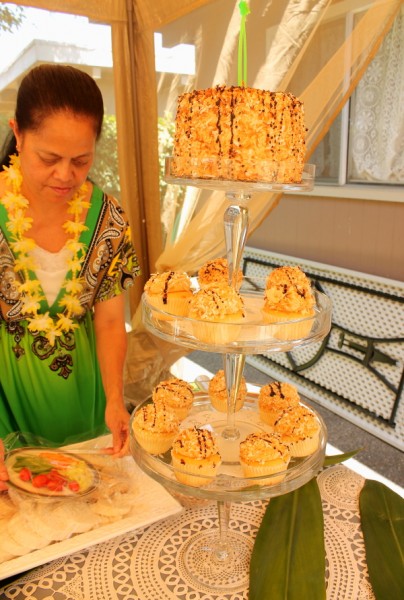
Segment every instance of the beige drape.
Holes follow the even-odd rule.
[[[280,29],[283,35],[277,35],[253,86],[268,89],[287,89],[293,84],[304,103],[308,130],[307,143],[308,148],[307,159],[325,134],[349,97],[393,22],[403,0],[374,0],[368,7],[348,38],[344,40],[329,59],[322,64],[318,72],[312,74],[306,85],[299,87],[299,65],[305,56],[315,52],[315,34],[327,15],[327,11],[335,2],[326,0],[306,2],[291,0],[283,16]],[[160,271],[168,269],[184,270],[193,273],[206,259],[225,254],[222,218],[228,202],[222,193],[214,193],[191,206],[196,215],[187,217],[188,225],[173,245],[169,236],[164,250],[156,262],[156,269]],[[259,226],[277,204],[281,196],[269,193],[256,193],[248,202],[250,225],[250,233]],[[272,71],[272,63],[276,64],[276,71]],[[277,60],[280,54],[283,60]]]
[[[133,231],[133,238],[143,270],[143,278],[132,293],[131,306],[133,316],[139,301],[143,283],[151,271],[167,269],[194,271],[207,259],[224,254],[223,214],[228,202],[222,193],[214,192],[199,202],[199,192],[189,204],[193,207],[182,219],[186,225],[177,239],[167,236],[166,248],[162,249],[158,171],[157,126],[157,102],[153,44],[153,32],[194,10],[212,4],[212,0],[34,0],[14,3],[87,16],[94,20],[111,24],[112,30],[120,176],[122,202],[129,215]],[[313,50],[316,42],[316,33],[333,7],[339,4],[341,0],[288,0],[277,33],[256,80],[248,84],[270,89],[276,85],[278,89],[292,89],[304,101],[308,128],[308,157],[324,135],[356,85],[390,27],[404,0],[371,0],[362,18],[356,24],[350,37],[338,46],[332,54],[302,83],[301,66]],[[146,379],[152,370],[154,377],[170,360],[156,363],[156,355],[169,354],[169,348],[152,348],[141,330],[134,334],[129,357],[129,367],[143,361],[141,369],[127,373],[127,381],[136,383],[138,378]],[[278,195],[259,193],[248,202],[251,232],[263,221],[279,200]],[[227,42],[234,46],[237,39],[234,28],[238,24],[235,13],[232,20],[233,29]],[[234,52],[228,51],[220,58],[234,60]],[[252,12],[256,0],[249,0]],[[234,12],[238,12],[238,0],[234,4]]]
[[[184,221],[188,224],[180,238],[173,245],[169,238],[166,248],[162,251],[158,170],[156,83],[154,65],[153,32],[198,8],[211,4],[212,0],[104,0],[35,0],[29,2],[16,0],[15,4],[42,8],[87,16],[94,20],[111,24],[117,113],[119,163],[122,202],[128,213],[132,225],[134,242],[138,250],[143,271],[143,281],[156,269],[179,268],[193,272],[204,259],[224,253],[221,219],[227,203],[221,194],[213,193],[208,200],[203,200],[202,210],[196,201],[193,210]],[[298,94],[304,102],[308,127],[308,156],[325,133],[354,88],[389,28],[403,0],[373,0],[350,36]],[[329,7],[339,3],[335,0],[289,0],[278,27],[276,37],[257,77],[250,85],[272,89],[287,89],[290,83],[295,81],[302,58],[312,51],[316,31],[327,15]],[[249,203],[250,231],[254,230],[271,211],[278,199],[270,194],[256,194]],[[141,281],[132,296],[132,313],[138,303],[142,287]],[[238,1],[234,1],[234,21],[237,28]],[[237,38],[233,29],[231,43],[236,44]],[[254,0],[250,0],[250,8],[254,11]],[[197,217],[193,217],[194,208],[198,209]]]

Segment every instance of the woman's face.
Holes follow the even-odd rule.
[[[19,132],[18,126],[14,121],[9,122],[15,133],[20,158],[23,181],[22,191],[29,200],[56,203],[63,203],[70,200],[78,189],[86,179],[93,162],[95,150],[96,138],[93,118],[64,111],[60,111],[45,118],[38,129]]]

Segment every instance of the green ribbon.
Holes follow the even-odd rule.
[[[246,25],[246,21],[247,17],[250,12],[249,6],[247,1],[241,0],[239,4],[239,8],[241,17],[240,31],[239,35],[238,56],[238,85],[243,88],[247,82],[247,48]]]

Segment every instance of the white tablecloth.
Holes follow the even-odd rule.
[[[184,570],[180,549],[190,536],[202,530],[218,528],[216,504],[209,503],[203,506],[188,508],[179,514],[60,559],[28,572],[13,582],[0,588],[0,600],[224,600],[248,600],[248,572],[241,590],[228,594],[215,594],[208,590],[196,588]],[[359,515],[358,496],[365,479],[341,464],[324,470],[318,477],[323,503],[327,567],[327,600],[369,600],[374,598],[369,582]],[[232,504],[230,527],[254,539],[266,507],[265,501]]]

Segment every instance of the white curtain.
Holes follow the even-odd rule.
[[[351,101],[350,154],[349,177],[351,181],[365,181],[404,184],[404,178],[404,46],[404,9],[402,8],[383,44],[358,85]]]

